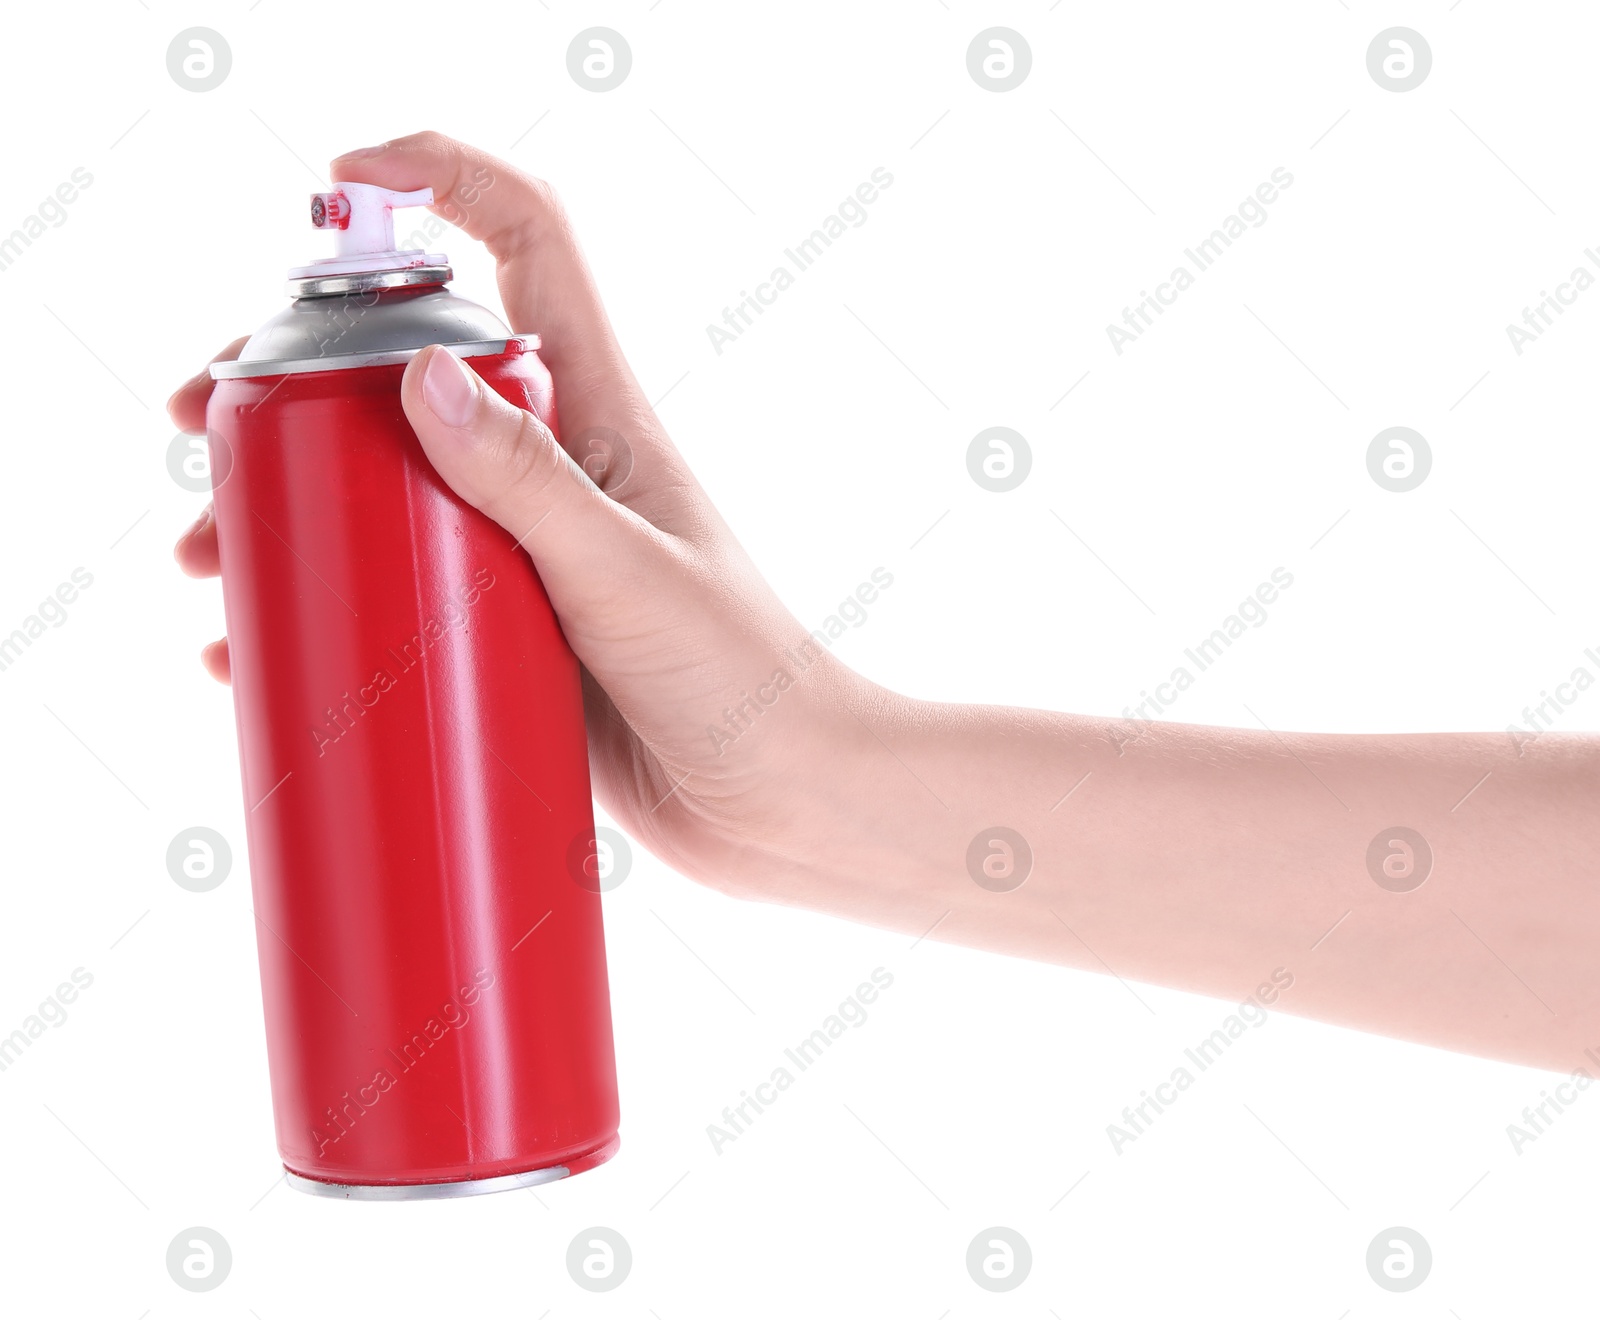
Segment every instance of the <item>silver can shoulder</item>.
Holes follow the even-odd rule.
[[[298,298],[259,329],[245,344],[237,361],[214,363],[211,372],[214,380],[332,370],[404,361],[429,344],[446,344],[461,357],[503,352],[513,341],[526,348],[538,346],[534,336],[513,336],[500,318],[482,306],[440,287],[365,290],[343,295]]]

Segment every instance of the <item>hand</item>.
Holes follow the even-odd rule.
[[[573,235],[548,187],[461,144],[427,133],[333,162],[333,177],[408,190],[432,185],[442,214],[489,247],[513,330],[542,334],[566,437],[604,427],[625,437],[632,464],[610,463],[598,487],[537,419],[503,401],[444,350],[424,349],[405,370],[401,401],[428,457],[453,490],[519,538],[536,565],[584,674],[591,765],[598,798],[631,834],[684,873],[732,893],[793,903],[904,931],[1235,999],[1253,995],[1311,1016],[1470,1052],[1571,1071],[1600,1037],[1600,897],[1589,863],[1600,843],[1600,747],[1593,738],[1545,734],[1530,748],[1487,734],[1345,737],[1224,729],[913,701],[866,682],[809,639],[747,559],[669,440],[625,363]],[[1370,874],[1369,850],[1398,821],[1423,834],[1436,861],[1414,892],[1394,893]],[[179,563],[196,576],[218,572],[216,533],[206,514],[178,543]],[[203,374],[181,388],[168,406],[181,429],[201,431],[211,381]],[[225,642],[203,653],[208,669],[226,677]]]
[[[496,260],[500,293],[513,329],[543,336],[542,356],[552,373],[565,438],[602,426],[624,437],[629,461],[615,454],[598,487],[538,418],[503,401],[448,352],[428,348],[410,363],[402,384],[403,406],[429,458],[452,489],[519,538],[535,563],[569,641],[583,666],[591,765],[598,799],[633,836],[691,876],[731,889],[745,876],[762,875],[770,888],[777,872],[795,866],[820,826],[819,805],[865,788],[837,783],[844,752],[866,735],[847,710],[874,702],[879,694],[817,645],[774,596],[706,497],[643,395],[619,347],[575,237],[550,186],[460,143],[427,132],[333,161],[333,178],[405,190],[433,187],[437,213],[485,244]],[[216,576],[221,569],[210,508],[176,545],[177,561],[192,576]],[[168,410],[184,431],[201,433],[212,381],[203,371],[173,394]],[[201,659],[213,676],[228,681],[226,640],[206,646]],[[795,680],[771,704],[750,701],[782,669]],[[749,729],[719,740],[710,733],[744,704]],[[803,647],[810,662],[803,671],[783,653]],[[245,340],[237,340],[218,359],[236,358]]]

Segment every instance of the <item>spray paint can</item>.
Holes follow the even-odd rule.
[[[513,335],[492,313],[450,292],[446,257],[394,247],[393,208],[432,203],[432,190],[404,194],[348,183],[312,199],[312,224],[335,234],[336,256],[290,271],[291,304],[250,339],[237,361],[216,364],[207,418],[277,1138],[289,1182],[304,1191],[363,1200],[461,1196],[545,1182],[598,1165],[617,1150],[618,1107],[599,887],[581,864],[595,849],[579,670],[532,563],[508,533],[459,499],[433,471],[401,408],[399,388],[406,361],[427,344],[445,344],[502,396],[556,426],[551,380],[531,335]]]

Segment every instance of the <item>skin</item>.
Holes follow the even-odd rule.
[[[402,403],[431,462],[461,497],[522,539],[583,668],[594,789],[608,814],[678,871],[731,895],[795,905],[894,930],[1241,1001],[1281,969],[1294,979],[1274,1005],[1296,1014],[1491,1058],[1600,1076],[1600,896],[1591,861],[1600,845],[1600,742],[1550,733],[1518,743],[1505,734],[1346,736],[1160,724],[914,699],[880,687],[813,645],[803,670],[791,656],[808,638],[730,534],[647,402],[619,347],[575,237],[550,186],[472,148],[427,132],[334,160],[332,178],[407,190],[433,186],[439,214],[488,247],[512,330],[542,334],[567,437],[601,426],[624,437],[632,464],[614,460],[596,483],[536,418],[503,402],[443,350],[424,349],[405,371]],[[1368,845],[1400,824],[1422,833],[1434,858],[1425,882],[1406,893],[1380,887],[1368,867]],[[1024,883],[1003,893],[974,882],[968,846],[1004,869],[996,823],[1022,834],[1033,854]],[[183,571],[203,578],[221,571],[209,508],[175,547]],[[707,733],[781,669],[794,680],[730,742]],[[211,380],[203,371],[174,393],[168,408],[181,430],[202,433]],[[202,651],[205,668],[228,681],[226,640]]]

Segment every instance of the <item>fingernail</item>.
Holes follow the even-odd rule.
[[[372,157],[383,153],[387,148],[387,142],[378,145],[361,148],[346,152],[335,158],[335,161],[351,159]]]
[[[181,534],[178,542],[180,546],[203,531],[210,522],[213,516],[213,506],[208,504],[193,524]]]
[[[461,428],[471,419],[476,406],[476,392],[464,366],[448,350],[435,347],[426,366],[422,386],[423,398],[429,409],[448,427]]]

